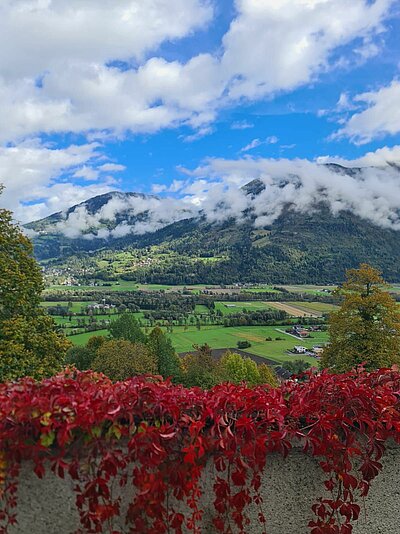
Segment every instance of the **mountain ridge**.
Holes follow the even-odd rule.
[[[290,204],[286,205],[279,216],[270,224],[259,227],[254,226],[255,215],[249,211],[241,221],[233,218],[211,223],[201,211],[197,217],[183,217],[151,232],[135,233],[129,231],[119,236],[108,233],[106,237],[82,235],[71,237],[53,231],[62,220],[55,214],[26,226],[31,229],[38,229],[38,235],[33,238],[36,256],[48,265],[84,271],[105,279],[123,278],[156,283],[227,283],[242,282],[299,283],[335,283],[343,278],[344,271],[365,261],[381,269],[389,281],[400,281],[400,233],[393,229],[379,227],[345,209],[334,215],[326,202],[319,202],[304,212],[296,211]],[[137,193],[111,192],[88,200],[61,213],[75,215],[84,207],[90,217],[107,212],[110,200],[127,201],[127,210],[118,212],[112,221],[100,218],[100,230],[114,231],[120,227],[147,223],[148,215],[147,203],[160,200],[157,196]],[[265,184],[256,178],[242,187],[246,195],[255,197],[265,190]],[[129,207],[133,201],[136,212],[129,220]],[[345,168],[336,165],[335,172],[346,172]],[[122,255],[129,259],[124,263],[118,258]]]

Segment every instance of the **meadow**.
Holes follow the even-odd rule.
[[[297,344],[311,349],[314,345],[325,344],[328,340],[328,334],[324,332],[315,332],[310,339],[297,339],[285,333],[285,326],[237,326],[227,327],[220,324],[213,324],[214,321],[222,323],[225,318],[233,314],[239,314],[246,310],[250,312],[275,309],[284,309],[289,315],[287,323],[300,322],[303,316],[319,317],[335,309],[334,305],[327,303],[303,301],[301,299],[288,302],[265,302],[260,294],[260,300],[236,301],[234,297],[231,301],[223,300],[223,292],[249,294],[271,292],[277,291],[274,287],[261,284],[251,288],[224,287],[203,285],[175,286],[159,284],[139,284],[121,280],[102,286],[53,286],[54,300],[41,302],[43,307],[58,306],[68,307],[68,302],[57,300],[57,295],[62,295],[65,290],[71,291],[71,295],[81,300],[71,302],[69,308],[72,317],[53,316],[56,324],[69,334],[68,339],[75,345],[83,345],[94,335],[108,336],[107,321],[117,319],[120,315],[113,310],[108,313],[100,313],[93,316],[99,330],[85,331],[93,320],[90,316],[85,314],[85,308],[96,301],[82,301],[85,296],[101,302],[103,291],[131,292],[137,290],[162,293],[190,291],[193,295],[205,290],[212,291],[216,294],[221,293],[221,300],[215,301],[215,311],[220,313],[220,319],[215,315],[211,318],[209,308],[202,304],[196,304],[193,313],[186,313],[186,326],[181,322],[173,321],[167,332],[176,351],[180,353],[193,350],[193,346],[207,343],[212,348],[236,348],[238,341],[247,341],[252,344],[246,351],[280,363],[299,358],[305,359],[312,365],[316,359],[287,353]],[[309,286],[286,286],[285,288],[295,293],[321,294],[328,286]],[[133,315],[142,321],[146,332],[150,330],[149,321],[145,319],[142,310]],[[98,292],[98,296],[93,296],[93,291]],[[86,327],[81,323],[86,322]],[[266,340],[272,338],[271,342]]]
[[[221,326],[204,326],[199,330],[194,326],[187,327],[174,327],[173,332],[168,334],[177,353],[192,351],[194,345],[208,344],[212,349],[225,348],[236,348],[237,342],[246,340],[251,343],[251,347],[244,349],[248,352],[280,363],[301,358],[312,364],[316,363],[315,358],[290,354],[286,352],[297,344],[311,349],[315,345],[328,343],[328,334],[324,332],[312,332],[312,338],[299,340],[285,333],[286,326],[225,327]],[[94,335],[108,336],[108,330],[100,330],[95,332],[88,332],[68,337],[75,345],[83,345]],[[266,337],[271,337],[273,341],[266,341]]]

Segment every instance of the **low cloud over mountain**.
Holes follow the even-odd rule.
[[[345,210],[382,228],[400,229],[400,166],[395,163],[398,159],[399,146],[389,153],[373,153],[351,162],[333,158],[321,158],[319,162],[300,160],[243,159],[238,160],[213,159],[192,171],[185,170],[188,179],[175,183],[171,192],[163,192],[160,196],[118,192],[107,193],[28,226],[32,230],[42,233],[59,233],[71,238],[85,237],[86,239],[123,237],[131,233],[139,235],[155,231],[179,220],[203,217],[209,222],[219,223],[232,219],[240,222],[250,217],[256,229],[270,225],[287,209],[302,213],[314,212],[322,202],[335,215]]]

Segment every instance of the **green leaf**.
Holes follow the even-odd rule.
[[[40,438],[40,442],[42,446],[46,447],[50,447],[54,442],[55,438],[55,433],[54,431],[50,431],[49,433],[42,434]]]

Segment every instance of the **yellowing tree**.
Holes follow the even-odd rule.
[[[111,379],[115,381],[127,379],[137,375],[146,374],[157,374],[157,365],[154,356],[146,345],[140,342],[136,343],[121,339],[110,340],[103,343],[98,350],[92,365],[93,370],[104,373]]]
[[[13,380],[27,375],[39,379],[53,374],[62,368],[66,351],[70,344],[63,335],[59,334],[52,319],[44,314],[39,306],[41,293],[43,288],[43,281],[40,267],[32,255],[32,245],[30,241],[12,221],[12,215],[8,210],[0,209],[0,381]]]
[[[239,354],[227,351],[221,358],[218,364],[218,373],[220,381],[227,381],[238,384],[243,381],[250,387],[263,384],[268,384],[275,387],[277,383],[273,370],[264,364],[258,365],[252,360]]]
[[[391,366],[396,363],[400,363],[400,311],[395,301],[387,291],[387,286],[378,270],[367,264],[361,264],[359,269],[348,270],[346,282],[335,292],[343,297],[343,301],[339,310],[330,314],[329,323],[330,344],[324,351],[321,363],[322,367],[329,368],[335,372],[345,372],[364,362],[368,370]]]

